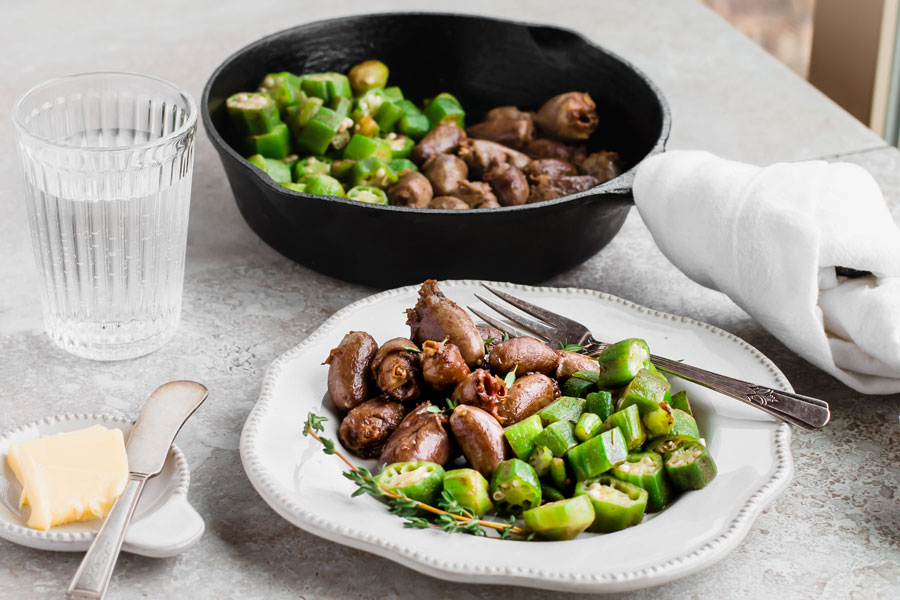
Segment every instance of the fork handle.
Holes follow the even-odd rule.
[[[785,392],[739,380],[676,361],[662,357],[651,355],[651,360],[658,369],[721,393],[762,410],[782,420],[807,430],[819,430],[830,421],[830,411],[827,403],[819,399],[794,393]]]

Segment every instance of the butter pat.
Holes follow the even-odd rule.
[[[76,521],[105,517],[126,486],[129,472],[123,436],[119,429],[95,425],[88,428],[13,444],[8,451],[7,462],[23,488],[19,503],[20,508],[27,504],[32,509],[26,525],[37,530],[47,530],[54,526]]]

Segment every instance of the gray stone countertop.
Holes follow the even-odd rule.
[[[208,74],[229,54],[260,36],[299,23],[342,14],[423,8],[416,2],[245,2],[61,3],[37,0],[2,6],[0,73],[0,232],[3,284],[0,288],[0,431],[43,416],[68,412],[107,412],[134,417],[149,391],[168,379],[191,378],[208,384],[212,396],[178,438],[192,469],[190,500],[206,520],[207,530],[199,544],[178,557],[158,560],[123,554],[110,587],[110,597],[193,598],[540,598],[546,592],[435,580],[378,557],[316,538],[283,521],[260,499],[244,476],[238,454],[240,432],[269,362],[305,337],[338,308],[376,291],[331,279],[290,262],[261,242],[240,218],[216,156],[201,129],[196,156],[182,323],[174,341],[152,355],[121,363],[94,363],[63,354],[44,337],[9,109],[20,92],[44,80],[67,73],[100,70],[126,70],[153,74],[181,84],[198,98]],[[599,289],[650,307],[709,322],[741,337],[771,357],[799,391],[831,401],[834,421],[823,433],[794,433],[795,476],[791,484],[759,517],[743,543],[723,560],[702,572],[666,586],[632,593],[633,598],[895,598],[900,596],[900,464],[898,460],[900,397],[865,397],[841,385],[790,352],[724,296],[691,282],[661,255],[635,210],[620,233],[601,254],[547,283]],[[697,148],[759,164],[821,157],[853,161],[869,169],[882,185],[896,219],[900,217],[900,154],[694,0],[566,2],[468,1],[453,3],[453,10],[568,26],[628,58],[658,82],[673,107],[672,148]],[[61,597],[81,556],[35,551],[0,540],[0,598]]]

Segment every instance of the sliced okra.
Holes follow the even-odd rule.
[[[276,182],[282,184],[291,182],[291,169],[281,160],[267,158],[259,154],[248,156],[248,162],[261,169]]]
[[[714,479],[717,473],[717,468],[712,458],[704,446],[695,441],[687,443],[665,455],[665,470],[675,487],[683,491],[701,489]]]
[[[586,397],[585,411],[596,414],[605,422],[615,410],[615,404],[611,393],[606,390],[588,393]]]
[[[500,514],[518,514],[539,505],[541,500],[541,486],[537,475],[531,465],[519,459],[513,459],[499,462],[494,472],[489,489],[491,499]]]
[[[630,453],[625,461],[612,469],[611,474],[617,478],[642,488],[648,492],[647,512],[657,512],[661,510],[671,501],[672,495],[671,485],[665,472],[662,456],[655,452]]]
[[[569,421],[573,424],[577,422],[584,410],[586,402],[585,398],[563,396],[537,412],[545,426],[555,422],[564,420]]]
[[[300,87],[300,77],[288,72],[284,71],[277,73],[271,73],[266,75],[260,84],[260,91],[266,93],[273,98],[278,108],[283,112],[287,106],[301,103],[306,97]]]
[[[597,476],[607,471],[616,465],[624,462],[628,455],[627,445],[622,432],[617,426],[611,429],[591,438],[568,451],[567,458],[578,481],[586,480]]]
[[[245,136],[263,134],[271,132],[281,121],[277,105],[273,99],[267,94],[252,92],[240,92],[229,97],[226,101],[226,107],[232,122],[239,133]]]
[[[626,387],[616,409],[621,410],[632,404],[637,404],[642,417],[658,409],[661,403],[665,402],[666,396],[670,388],[668,381],[662,374],[653,372],[647,369],[641,369]]]
[[[246,154],[260,154],[268,158],[278,159],[282,159],[288,156],[291,152],[290,139],[290,132],[286,123],[279,123],[270,132],[256,135],[252,135],[246,138]]]
[[[443,481],[443,489],[450,494],[459,505],[479,517],[493,508],[488,489],[490,484],[481,473],[474,469],[469,468],[453,469],[445,473]]]
[[[536,446],[530,454],[528,458],[528,463],[532,466],[539,477],[543,477],[549,471],[551,464],[554,459],[553,453],[547,446]]]
[[[533,440],[534,444],[548,447],[556,457],[562,457],[572,448],[573,448],[579,443],[574,434],[574,425],[569,420],[561,420],[548,424]]]
[[[597,357],[599,365],[596,384],[601,388],[615,388],[628,384],[649,362],[650,353],[648,345],[643,339],[631,338],[612,344],[604,349]]]
[[[610,476],[603,476],[577,483],[575,491],[575,497],[586,497],[590,499],[595,515],[594,521],[589,529],[594,532],[608,533],[621,530],[640,523],[643,517],[647,505],[648,495],[647,491],[637,486]]]
[[[387,464],[376,477],[377,483],[384,488],[426,504],[433,504],[440,494],[442,487],[445,471],[439,464],[425,461],[415,461]]]
[[[337,97],[343,97],[349,99],[353,97],[350,84],[347,76],[340,73],[332,72],[305,74],[301,79],[301,87],[306,95],[320,98],[326,103]]]
[[[368,158],[355,162],[350,171],[350,180],[353,186],[364,185],[368,185],[378,187],[384,189],[397,182],[398,178],[397,174],[389,167],[385,161],[377,157],[373,156]]]
[[[603,425],[603,429],[607,430],[617,427],[621,430],[622,434],[625,439],[628,450],[633,451],[638,449],[643,445],[647,438],[647,434],[643,425],[637,405],[631,405],[623,409],[612,414]]]
[[[574,432],[575,436],[579,441],[584,442],[600,432],[604,424],[598,415],[589,412],[585,412],[581,416],[576,424]]]
[[[326,175],[330,174],[333,161],[326,157],[309,156],[297,161],[293,168],[293,173],[294,179],[298,181],[304,177],[311,175]]]
[[[519,422],[504,428],[504,436],[517,457],[523,460],[527,460],[536,446],[535,440],[541,433],[544,430],[539,415],[533,415]]]
[[[595,386],[593,382],[588,380],[577,377],[570,377],[562,384],[562,393],[564,396],[575,397],[585,397],[589,392],[593,390]]]
[[[389,204],[387,194],[381,189],[376,187],[363,185],[351,188],[346,194],[346,198],[362,202],[372,204],[386,205]]]
[[[566,464],[565,460],[561,458],[553,458],[550,465],[550,479],[554,487],[564,493],[568,493],[571,489],[572,483]]]
[[[671,395],[669,402],[673,409],[678,409],[688,414],[693,416],[691,406],[688,398],[686,392],[683,390]]]
[[[571,498],[562,499],[525,511],[522,516],[527,528],[542,538],[550,540],[568,540],[573,539],[588,528],[594,521],[595,516],[591,499],[586,496],[579,496]]]

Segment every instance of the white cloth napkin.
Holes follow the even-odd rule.
[[[900,233],[886,206],[880,188],[868,172],[855,164],[816,161],[776,164],[763,168],[727,160],[702,151],[671,151],[650,158],[640,165],[634,184],[635,205],[665,256],[689,277],[707,287],[723,292],[793,351],[856,390],[868,394],[900,393]],[[870,272],[874,275],[854,279],[836,276],[835,266]]]

